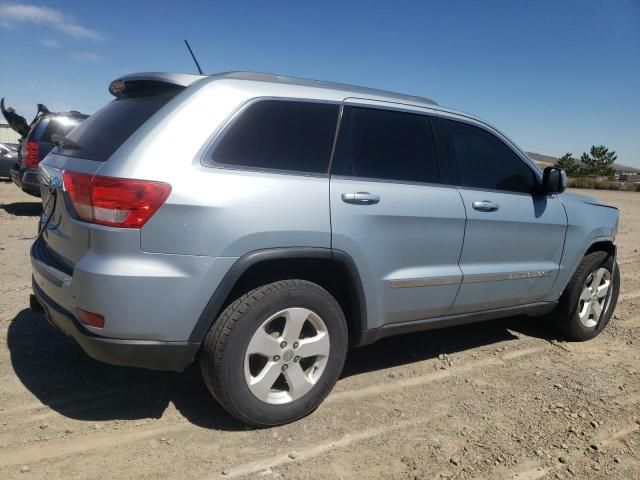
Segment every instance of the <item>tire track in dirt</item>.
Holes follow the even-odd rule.
[[[630,292],[620,293],[618,300],[619,302],[621,301],[625,301],[640,298],[640,292],[638,291],[633,291],[635,292]]]
[[[0,451],[0,466],[15,465],[22,463],[29,463],[65,455],[80,453],[99,448],[110,447],[151,437],[156,435],[195,427],[184,418],[180,422],[145,430],[125,431],[106,434],[100,433],[86,435],[72,439],[56,441],[44,444],[6,448]],[[357,399],[391,393],[408,388],[420,386],[433,382],[446,379],[484,367],[505,365],[503,358],[509,354],[509,358],[521,357],[549,349],[551,347],[537,347],[513,351],[502,357],[492,357],[476,361],[463,366],[455,367],[425,375],[388,383],[383,385],[376,385],[362,389],[335,393],[330,395],[320,408],[335,402]],[[37,414],[32,417],[40,420],[43,414]]]
[[[457,366],[420,376],[383,384],[379,384],[357,390],[350,390],[331,393],[325,401],[326,403],[363,398],[368,396],[381,394],[446,379],[481,367],[503,365],[505,361],[533,354],[547,349],[549,347],[531,347],[509,352],[499,357],[492,357],[471,362],[465,365]],[[128,393],[129,389],[121,388],[101,392],[90,392],[56,399],[44,404],[40,402],[32,402],[3,410],[4,414],[10,415],[31,410],[41,410],[45,408],[60,407],[71,404],[72,406],[66,408],[66,412],[86,412],[100,408],[122,395]],[[22,419],[23,424],[38,422],[61,415],[53,409],[45,412],[39,411]],[[422,362],[417,362],[412,366],[419,366]],[[76,406],[72,404],[77,402],[84,402]]]
[[[52,441],[48,443],[9,449],[0,452],[0,466],[9,466],[30,463],[62,456],[81,453],[100,448],[108,448],[127,443],[146,439],[159,435],[184,429],[190,426],[182,423],[147,429],[121,432],[99,433],[84,436],[68,440]]]
[[[204,477],[203,480],[211,480],[218,479],[235,478],[257,473],[284,465],[288,463],[296,463],[320,456],[330,451],[345,448],[355,443],[359,442],[431,421],[437,420],[440,416],[430,416],[432,417],[414,418],[409,420],[398,422],[392,425],[368,429],[357,432],[351,432],[344,435],[341,438],[320,443],[304,449],[296,451],[294,456],[285,453],[269,458],[237,465],[225,470],[223,474],[217,474]]]
[[[557,462],[552,467],[546,467],[538,461],[530,461],[523,464],[516,470],[506,471],[496,471],[494,478],[510,478],[514,480],[536,480],[561,469],[566,468],[568,463],[581,461],[584,457],[581,451],[576,451],[575,453],[562,455],[566,458],[565,463]],[[618,427],[613,433],[601,434],[598,440],[592,443],[600,448],[610,445],[620,439],[632,434],[640,429],[640,425],[633,425]]]
[[[496,366],[505,366],[507,361],[551,349],[547,345],[545,347],[533,347],[512,351],[501,356],[491,357],[479,360],[463,365],[457,366],[427,374],[388,383],[374,385],[358,390],[354,390],[332,393],[325,402],[328,403],[346,400],[356,400],[365,397],[383,394],[400,389],[418,386],[462,375],[478,368]]]

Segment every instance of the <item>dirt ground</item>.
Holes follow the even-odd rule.
[[[313,414],[293,424],[271,429],[247,429],[232,419],[209,396],[194,367],[182,375],[116,367],[94,362],[29,308],[30,278],[29,248],[35,236],[39,204],[10,183],[0,183],[0,478],[92,479],[113,478],[147,479],[166,478],[193,479],[239,478],[290,479],[482,479],[640,479],[640,193],[585,191],[621,208],[619,261],[623,286],[614,319],[602,335],[589,343],[560,343],[534,318],[515,318],[386,339],[350,353],[341,379],[327,401]]]

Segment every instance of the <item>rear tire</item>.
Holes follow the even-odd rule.
[[[335,299],[325,290],[316,284],[301,280],[285,280],[262,286],[251,291],[230,304],[218,318],[204,339],[200,364],[203,377],[210,392],[231,415],[248,425],[263,427],[284,424],[305,416],[317,408],[334,386],[342,370],[348,346],[348,334],[344,314]]]
[[[558,305],[551,316],[552,325],[567,339],[575,341],[584,341],[589,340],[599,335],[606,326],[611,318],[617,302],[620,284],[620,279],[618,266],[614,264],[613,258],[605,252],[597,251],[589,254],[584,257],[562,295]]]

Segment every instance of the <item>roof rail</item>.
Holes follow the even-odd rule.
[[[246,80],[272,82],[275,83],[297,85],[340,90],[344,90],[351,93],[360,93],[364,95],[371,95],[382,96],[407,102],[415,102],[433,105],[439,105],[433,100],[425,97],[409,95],[390,91],[347,84],[280,75],[269,73],[241,71],[231,71],[210,75],[213,77],[242,79]]]

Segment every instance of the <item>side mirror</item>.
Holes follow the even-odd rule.
[[[542,192],[545,194],[555,194],[564,192],[567,186],[568,180],[566,173],[563,169],[555,167],[546,167],[543,172],[542,187]]]

